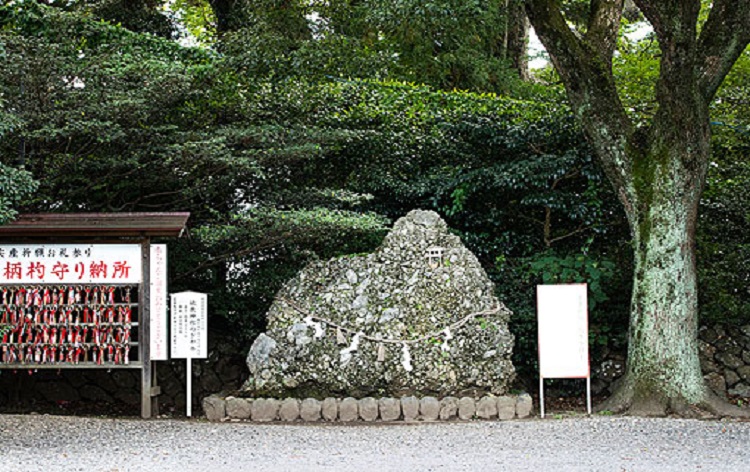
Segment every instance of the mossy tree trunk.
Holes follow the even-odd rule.
[[[635,205],[628,213],[633,241],[635,264],[629,338],[628,371],[620,391],[612,400],[610,408],[617,410],[627,408],[638,414],[663,414],[670,410],[679,412],[687,405],[702,405],[707,399],[698,357],[697,338],[698,317],[696,272],[694,242],[697,212],[708,155],[706,139],[668,143],[651,148],[642,158],[649,164],[635,173]],[[684,158],[690,145],[695,146],[698,156],[686,162]]]
[[[607,403],[606,408],[640,414],[686,413],[697,408],[719,413],[729,412],[705,387],[698,359],[697,338],[698,315],[694,239],[698,207],[710,154],[709,105],[722,81],[750,40],[750,0],[715,0],[706,24],[698,32],[699,0],[634,0],[652,26],[661,48],[661,68],[654,99],[659,109],[650,123],[633,123],[620,102],[612,72],[612,61],[625,0],[591,0],[589,24],[584,32],[572,32],[561,12],[559,0],[526,0],[529,18],[565,85],[575,115],[595,149],[607,175],[624,206],[631,230],[635,262],[629,338],[628,369],[618,389]]]

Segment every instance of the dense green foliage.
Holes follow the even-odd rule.
[[[419,40],[395,21],[402,10],[378,11],[368,2],[354,2],[358,12],[377,16],[379,28],[393,30],[387,41],[373,41],[361,16],[343,16],[349,3],[330,13],[344,33],[299,39],[281,35],[268,18],[226,35],[219,51],[183,47],[165,38],[135,33],[82,12],[48,8],[33,2],[0,7],[0,52],[6,65],[0,73],[0,161],[3,165],[0,219],[14,211],[191,211],[188,235],[170,243],[171,290],[191,289],[211,293],[212,325],[223,326],[249,340],[263,329],[263,315],[279,285],[310,260],[368,251],[378,244],[390,222],[414,208],[438,210],[477,255],[496,283],[499,297],[517,314],[512,321],[518,342],[516,362],[527,370],[535,361],[534,286],[543,282],[589,282],[592,338],[596,348],[623,346],[627,323],[631,263],[627,229],[620,207],[556,88],[521,84],[503,75],[496,89],[517,91],[517,98],[446,91],[389,80],[395,77],[424,81],[443,88],[452,87],[441,71],[428,81],[409,75],[426,57],[424,51],[407,67],[392,55],[393,47],[420,49]],[[710,318],[744,320],[748,313],[748,196],[740,190],[750,182],[747,133],[717,124],[716,163],[708,182],[701,229],[703,303]],[[639,49],[622,59],[631,61],[632,75],[623,77],[634,101],[648,114],[647,83],[639,84],[654,60]],[[742,102],[746,82],[739,78],[725,87],[726,98]],[[750,116],[740,105],[722,112],[735,127]],[[462,38],[447,38],[458,61],[470,58]],[[425,21],[445,21],[441,28],[458,32],[446,16],[426,16]],[[492,61],[476,60],[496,73],[503,68]],[[477,7],[466,16],[498,14]],[[444,2],[462,11],[475,4]],[[399,2],[399,9],[418,8],[415,2]],[[201,2],[182,2],[201,9]],[[14,168],[23,160],[25,171]]]
[[[265,0],[249,2],[244,0],[180,0],[171,7],[184,19],[189,30],[197,33],[198,40],[205,44],[221,37],[220,48],[233,58],[237,69],[251,75],[316,78],[330,77],[396,80],[425,84],[445,90],[461,89],[483,92],[506,92],[519,85],[518,72],[512,70],[508,32],[519,19],[508,8],[509,2],[497,0],[438,0],[425,3],[420,0],[335,0],[331,1]]]
[[[750,186],[750,104],[747,100],[750,77],[750,51],[745,54],[719,93],[714,112],[712,151],[713,158],[701,204],[701,219],[698,230],[698,264],[700,279],[701,315],[704,319],[733,324],[747,323],[750,318],[750,240],[747,236],[750,223],[750,195],[747,191]]]
[[[0,163],[0,224],[6,223],[17,217],[17,206],[30,197],[37,187],[38,182],[34,180],[29,172],[22,169],[19,169]]]

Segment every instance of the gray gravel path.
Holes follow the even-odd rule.
[[[607,417],[555,419],[500,422],[445,423],[398,425],[261,425],[246,423],[208,423],[200,421],[162,420],[149,421],[28,415],[0,415],[0,471],[212,471],[352,471],[356,472],[453,471],[608,471],[622,472],[750,471],[750,423],[733,422]]]

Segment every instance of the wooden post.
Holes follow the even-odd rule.
[[[139,354],[142,365],[142,371],[141,414],[142,418],[147,419],[152,417],[152,366],[150,358],[150,239],[147,238],[141,242],[142,254],[142,280],[141,289],[139,295],[139,328],[140,332],[139,341]]]

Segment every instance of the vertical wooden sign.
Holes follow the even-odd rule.
[[[167,246],[164,244],[153,244],[150,248],[151,255],[150,266],[150,286],[151,290],[150,307],[150,356],[152,360],[168,360],[168,338],[167,334],[168,328],[167,301]]]

